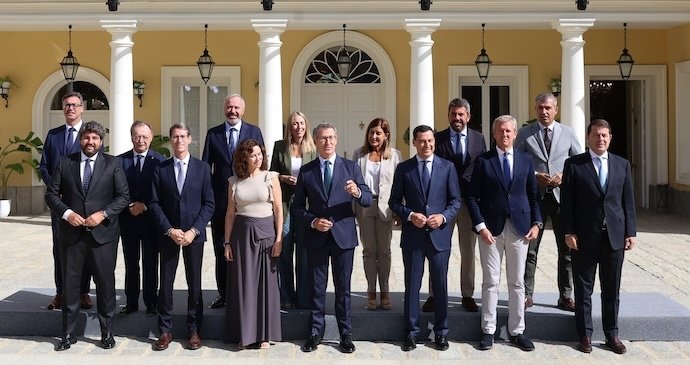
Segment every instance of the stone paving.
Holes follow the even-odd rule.
[[[414,352],[406,353],[401,351],[399,342],[378,342],[356,341],[357,351],[353,354],[341,354],[337,349],[337,343],[324,343],[315,353],[305,354],[298,349],[301,342],[280,342],[266,350],[250,350],[238,351],[237,347],[217,341],[205,341],[203,348],[197,351],[184,350],[180,342],[174,342],[166,352],[151,351],[152,338],[116,336],[117,345],[114,350],[106,351],[97,346],[99,338],[83,337],[68,351],[59,354],[52,350],[58,339],[50,337],[0,337],[0,363],[17,364],[186,364],[193,360],[201,360],[206,364],[225,364],[239,360],[243,364],[429,364],[459,362],[466,364],[502,363],[561,364],[607,364],[614,363],[639,364],[690,364],[690,342],[624,341],[629,352],[622,356],[613,354],[595,341],[593,354],[587,355],[574,349],[575,343],[540,341],[535,343],[537,351],[526,353],[499,340],[491,351],[477,351],[473,342],[452,342],[449,351],[439,352],[422,343]],[[675,216],[638,211],[638,245],[626,254],[621,291],[629,292],[657,292],[665,295],[690,309],[690,227],[686,219]],[[14,216],[0,221],[0,298],[4,298],[24,288],[53,288],[52,255],[49,214],[37,216]],[[556,292],[556,250],[552,232],[546,232],[540,249],[536,287],[537,292]],[[395,231],[392,245],[393,261],[391,291],[403,291],[403,267],[398,246],[400,231]],[[206,243],[202,288],[211,290],[215,287],[212,246]],[[451,295],[459,294],[459,251],[456,243],[451,257],[449,283]],[[358,247],[353,276],[352,291],[366,292],[366,288],[361,259],[361,247]],[[116,286],[123,289],[124,267],[120,251],[116,273]],[[179,270],[175,289],[185,289],[183,271]],[[475,297],[479,296],[481,273],[477,271]]]

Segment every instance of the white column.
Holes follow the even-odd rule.
[[[561,90],[560,121],[569,126],[573,129],[578,140],[583,148],[585,145],[586,124],[585,111],[585,98],[584,59],[584,46],[585,42],[582,36],[584,32],[593,26],[595,19],[559,19],[555,27],[562,35],[562,62],[561,79],[562,85]]]
[[[110,122],[109,127],[110,133],[109,154],[118,155],[132,148],[129,130],[134,118],[133,107],[133,72],[132,49],[133,45],[132,36],[136,31],[137,20],[100,20],[101,27],[111,34],[112,39],[111,44],[110,98],[109,102],[110,110]]]
[[[282,128],[283,113],[282,104],[282,72],[280,50],[282,43],[279,36],[286,30],[287,19],[252,19],[251,22],[254,29],[260,35],[259,48],[260,53],[259,64],[259,123],[264,139],[267,157],[270,160],[275,141],[283,139]]]
[[[411,36],[410,46],[411,50],[410,98],[410,157],[415,154],[416,150],[412,144],[413,134],[414,128],[420,125],[428,125],[434,128],[434,91],[433,76],[432,47],[434,43],[430,36],[440,25],[441,19],[405,19],[405,27]]]

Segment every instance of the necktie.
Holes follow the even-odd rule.
[[[326,162],[325,160],[324,171],[324,190],[326,191],[327,195],[330,195],[331,186],[332,182],[332,173],[330,165],[331,165],[331,162],[327,160]]]
[[[512,182],[510,165],[508,159],[508,152],[504,153],[503,164],[503,171],[505,180],[508,186]]]
[[[600,185],[603,191],[606,191],[607,186],[608,167],[605,159],[599,156],[597,158],[599,161],[600,168],[599,169],[599,179]]]
[[[74,132],[77,130],[71,126],[68,130],[67,138],[66,140],[64,154],[68,155],[74,143]]]
[[[551,144],[552,140],[551,138],[551,134],[552,132],[550,128],[544,128],[544,142],[547,153],[548,154],[550,154]]]
[[[86,159],[85,162],[83,174],[82,183],[83,192],[85,193],[88,191],[90,182],[92,177],[91,159]]]
[[[237,144],[237,131],[234,127],[230,129],[229,140],[229,145],[228,143],[230,155],[232,159],[232,157],[235,151]]]
[[[178,161],[178,172],[176,180],[178,192],[181,194],[184,185],[185,179],[185,165],[182,161]]]
[[[422,187],[425,197],[428,197],[430,182],[430,175],[427,166],[428,161],[427,160],[424,160],[420,161],[422,165],[421,168],[422,168],[421,179]]]
[[[135,161],[135,165],[136,172],[140,172],[142,168],[142,160],[143,156],[141,155],[136,155]]]
[[[461,140],[462,136],[460,133],[456,133],[458,134],[455,134],[455,153],[459,160],[463,162],[464,162],[464,156],[462,142]]]

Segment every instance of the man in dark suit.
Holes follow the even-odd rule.
[[[565,244],[561,221],[560,201],[561,197],[560,188],[565,160],[569,157],[581,153],[582,148],[574,132],[570,127],[554,120],[558,112],[557,99],[553,94],[545,93],[535,96],[535,111],[537,115],[538,122],[530,124],[520,129],[515,145],[518,150],[528,153],[532,157],[541,198],[540,203],[541,214],[544,220],[550,218],[557,246],[558,257],[557,266],[557,282],[560,294],[557,303],[557,308],[568,311],[574,311],[575,304],[572,298],[572,267],[570,251]],[[525,270],[525,304],[527,308],[533,305],[533,296],[539,246],[544,233],[542,228],[538,237],[530,242]]]
[[[449,103],[448,112],[449,128],[435,134],[436,144],[435,154],[454,163],[461,187],[461,192],[465,194],[472,174],[473,163],[477,156],[486,151],[486,147],[483,134],[468,127],[471,118],[469,101],[461,98],[455,98]],[[455,221],[458,233],[461,261],[460,274],[461,293],[462,299],[461,304],[464,309],[471,312],[477,312],[478,306],[473,298],[475,277],[475,253],[477,237],[473,230],[466,203],[462,204]],[[422,307],[425,312],[433,312],[433,290],[430,284],[430,296]]]
[[[82,95],[77,92],[69,92],[62,97],[63,112],[65,116],[65,125],[51,129],[47,134],[39,166],[41,177],[47,188],[51,185],[53,175],[61,157],[70,155],[80,151],[80,146],[77,135],[83,123],[81,117],[84,107]],[[61,263],[59,252],[59,247],[57,234],[61,218],[56,213],[51,211],[51,221],[53,245],[54,273],[54,279],[56,287],[56,294],[47,306],[47,310],[61,309],[63,287]],[[89,309],[93,306],[89,296],[91,275],[90,267],[85,262],[81,283],[81,309]]]
[[[227,267],[228,263],[224,256],[224,246],[225,216],[227,207],[228,191],[228,178],[234,175],[232,167],[234,150],[242,140],[253,139],[264,145],[262,134],[259,128],[242,120],[245,110],[245,102],[241,95],[235,94],[226,97],[224,103],[224,112],[227,119],[224,123],[208,130],[205,141],[202,159],[210,165],[212,173],[212,182],[216,205],[211,223],[213,244],[216,261],[215,268],[218,295],[211,304],[210,308],[220,308],[225,306],[227,279]]]
[[[151,182],[154,170],[165,158],[149,148],[154,135],[151,128],[146,122],[136,121],[131,126],[130,131],[133,149],[120,155],[123,167],[126,174],[130,193],[130,202],[127,209],[120,213],[122,247],[125,264],[125,286],[126,304],[119,313],[123,316],[138,311],[140,287],[140,270],[139,261],[141,257],[143,298],[147,314],[152,315],[157,313],[158,264],[157,231],[151,212],[148,208],[151,202],[152,188]]]
[[[475,229],[480,235],[479,249],[483,275],[482,294],[481,327],[483,334],[478,349],[485,350],[492,348],[496,327],[497,309],[502,257],[506,258],[506,279],[509,297],[508,306],[508,329],[510,342],[524,351],[534,351],[534,345],[523,333],[525,329],[524,311],[525,307],[524,272],[529,240],[535,239],[543,226],[539,206],[539,197],[532,159],[529,155],[513,148],[517,133],[517,123],[514,117],[505,114],[495,119],[492,126],[492,133],[497,147],[481,155],[476,159],[467,197],[468,207]]]
[[[353,206],[353,200],[365,207],[371,206],[372,195],[364,180],[359,168],[354,162],[336,156],[337,131],[331,124],[320,124],[314,130],[314,140],[320,157],[301,167],[296,186],[291,215],[296,215],[309,224],[305,234],[304,245],[307,251],[307,263],[313,278],[313,286],[310,322],[310,336],[307,341],[301,348],[305,353],[316,350],[323,336],[325,327],[325,308],[329,258],[333,266],[333,280],[336,294],[335,303],[335,311],[341,338],[340,347],[343,352],[351,353],[356,350],[351,338],[351,324],[350,317],[351,305],[350,290],[354,253],[354,249],[358,243]]]
[[[126,177],[118,158],[100,152],[105,132],[104,128],[95,121],[84,123],[78,134],[82,151],[62,158],[56,167],[46,194],[46,201],[51,210],[61,218],[58,230],[58,241],[62,271],[63,287],[62,319],[63,325],[63,335],[55,350],[60,351],[69,349],[76,341],[74,334],[80,305],[80,283],[85,261],[92,267],[97,291],[97,308],[101,331],[101,346],[105,349],[111,349],[116,345],[112,334],[113,322],[116,306],[114,273],[117,254],[117,245],[120,231],[118,215],[129,204],[129,194]]]
[[[612,137],[609,123],[602,119],[595,119],[589,125],[587,131],[589,151],[568,159],[565,164],[562,189],[562,213],[566,244],[572,251],[573,273],[575,293],[575,316],[577,333],[580,340],[577,348],[584,353],[592,352],[591,337],[593,329],[591,313],[591,299],[597,266],[599,270],[602,304],[602,324],[606,339],[605,345],[618,354],[626,353],[626,348],[618,337],[618,323],[620,283],[625,251],[632,249],[635,244],[636,228],[636,213],[630,162],[607,151]]]
[[[438,350],[445,351],[450,347],[447,341],[448,328],[447,317],[447,275],[454,221],[461,204],[461,195],[457,172],[453,164],[449,161],[434,155],[435,143],[433,128],[421,124],[413,130],[413,143],[417,151],[416,156],[399,164],[395,171],[389,204],[390,208],[402,221],[401,244],[405,274],[404,314],[407,326],[407,335],[403,345],[403,351],[410,351],[416,348],[416,337],[419,331],[419,294],[424,268],[425,257],[429,262],[430,282],[434,292],[435,332],[435,344]]]
[[[203,314],[203,306],[201,280],[203,245],[206,240],[206,227],[213,214],[214,200],[209,165],[189,154],[188,147],[192,141],[191,132],[187,126],[177,122],[170,129],[169,134],[174,156],[160,164],[155,170],[153,176],[153,189],[150,207],[159,230],[159,246],[161,263],[160,278],[160,287],[158,303],[160,338],[153,344],[153,349],[159,351],[167,349],[172,339],[173,286],[179,260],[180,248],[182,248],[188,291],[187,326],[190,333],[186,348],[193,350],[199,349],[202,344],[199,335]]]

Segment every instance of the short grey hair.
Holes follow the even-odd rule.
[[[513,129],[517,132],[517,122],[515,118],[511,115],[502,115],[494,119],[492,126],[492,134],[498,125],[499,125],[507,123],[511,123],[513,125]]]
[[[241,95],[236,93],[237,94],[232,94],[225,97],[224,102],[224,104],[228,102],[231,98],[235,98],[235,97],[239,98],[242,102],[242,104],[246,106],[246,103],[244,99]]]
[[[535,104],[539,104],[544,102],[551,101],[555,107],[558,105],[558,101],[555,95],[551,93],[547,92],[543,93],[539,93],[535,98]]]
[[[81,139],[84,134],[89,133],[94,133],[98,134],[101,140],[104,140],[106,132],[104,127],[98,122],[92,120],[87,122],[83,124],[78,133],[78,139]]]
[[[134,133],[135,128],[142,126],[146,126],[152,133],[153,131],[150,125],[147,123],[146,122],[137,120],[138,121],[134,121],[130,128],[130,135],[133,135]]]
[[[185,123],[181,122],[177,122],[172,125],[169,130],[169,136],[172,136],[173,131],[176,129],[181,129],[187,131],[187,135],[190,136],[192,135],[191,130]]]
[[[337,128],[329,123],[319,123],[313,130],[313,135],[314,139],[316,139],[318,134],[321,130],[326,129],[333,129],[336,136],[337,136]]]

